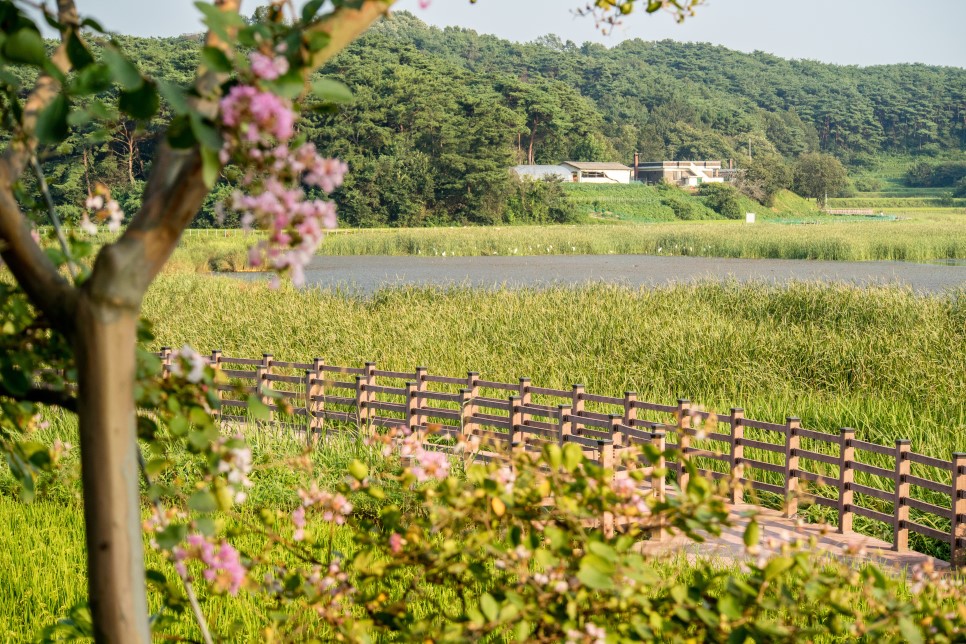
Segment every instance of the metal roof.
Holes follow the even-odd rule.
[[[560,165],[519,165],[512,168],[512,171],[519,176],[524,176],[534,178],[540,178],[548,176],[558,177],[569,181],[572,177],[572,171]]]
[[[563,163],[562,165],[572,167],[582,171],[598,171],[617,170],[630,171],[633,169],[621,163],[607,162],[572,162],[568,161]]]

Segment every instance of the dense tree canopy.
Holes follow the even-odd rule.
[[[520,197],[505,168],[517,163],[556,163],[568,159],[630,162],[636,150],[644,160],[702,158],[733,159],[746,169],[742,191],[766,203],[776,190],[792,186],[787,168],[800,155],[822,151],[850,164],[863,164],[881,154],[920,155],[925,161],[909,179],[921,185],[954,185],[961,175],[946,177],[936,158],[957,158],[966,148],[966,70],[920,65],[894,65],[863,68],[784,60],[763,53],[745,54],[712,45],[630,40],[610,48],[597,44],[577,45],[549,35],[529,44],[518,44],[459,28],[433,29],[406,12],[380,23],[321,71],[345,81],[355,96],[342,110],[313,112],[303,120],[302,130],[327,153],[345,159],[353,171],[336,197],[344,225],[391,226],[520,221],[530,218],[527,212],[512,212]],[[45,160],[51,188],[68,219],[81,216],[80,205],[97,181],[110,185],[126,213],[135,211],[155,152],[157,134],[170,112],[164,101],[160,115],[146,125],[119,119],[112,128],[80,127]],[[198,63],[199,35],[165,39],[119,38],[145,73],[181,85],[188,84]],[[218,226],[212,197],[194,225]],[[229,170],[227,182],[238,177]]]

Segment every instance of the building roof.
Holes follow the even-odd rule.
[[[561,165],[572,167],[582,171],[596,171],[619,170],[630,171],[633,169],[621,163],[605,162],[577,162],[567,161]]]
[[[518,165],[510,169],[520,177],[524,176],[537,179],[549,176],[563,179],[570,180],[572,176],[572,171],[560,165]]]

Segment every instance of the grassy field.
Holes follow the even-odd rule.
[[[966,312],[964,297],[918,297],[902,289],[796,285],[787,288],[710,284],[637,291],[615,286],[483,292],[466,289],[394,289],[366,298],[324,291],[269,290],[262,285],[192,274],[166,274],[150,289],[143,312],[155,321],[159,344],[191,344],[202,350],[220,348],[228,355],[252,357],[271,350],[279,360],[325,357],[330,364],[358,365],[372,359],[383,369],[408,370],[421,363],[437,374],[457,375],[473,368],[486,378],[509,379],[527,375],[539,386],[562,387],[581,381],[594,393],[610,394],[636,389],[642,398],[666,403],[683,396],[711,408],[743,406],[750,417],[781,422],[788,413],[801,416],[805,427],[830,430],[843,426],[857,427],[859,438],[888,443],[899,437],[912,438],[914,450],[942,458],[966,449]],[[58,480],[42,487],[40,503],[26,507],[17,501],[11,478],[0,475],[0,528],[7,537],[0,560],[0,640],[21,641],[66,612],[84,593],[82,530],[76,479]],[[236,599],[214,599],[209,613],[220,630],[237,623],[236,641],[260,641],[256,625],[265,623],[274,606],[259,605],[245,594]],[[290,510],[298,479],[285,476],[257,477],[251,507]],[[256,464],[297,452],[299,445],[276,435],[255,435]],[[339,474],[359,446],[350,440],[343,448],[315,453],[319,471]],[[56,419],[41,441],[57,436],[75,443],[72,423]],[[185,621],[174,630],[189,639],[197,636]],[[889,531],[856,519],[856,527]],[[150,554],[150,565],[165,566]],[[680,575],[682,563],[668,572]]]
[[[624,254],[687,255],[713,257],[807,259],[854,261],[875,260],[898,260],[921,261],[966,257],[966,210],[939,209],[898,215],[896,220],[841,220],[830,217],[807,219],[799,226],[766,221],[753,225],[732,221],[683,222],[634,225],[624,224],[584,226],[536,226],[469,228],[350,230],[329,234],[319,253],[329,255],[400,255],[447,256],[577,254]]]

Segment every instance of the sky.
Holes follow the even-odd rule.
[[[409,10],[426,22],[440,26],[455,25],[525,43],[548,33],[579,43],[590,40],[612,45],[628,38],[708,42],[747,52],[760,50],[786,58],[804,58],[839,64],[871,65],[904,62],[915,62],[966,67],[966,0],[715,0],[707,0],[694,17],[679,25],[669,15],[634,13],[609,35],[601,34],[591,18],[575,16],[574,10],[586,5],[589,0],[478,0],[472,6],[468,0],[432,0],[428,9],[421,9],[419,0],[399,0],[396,10]],[[108,29],[133,35],[168,36],[202,30],[193,0],[78,0],[80,12],[98,17]],[[249,0],[242,5],[246,14],[259,3]]]

